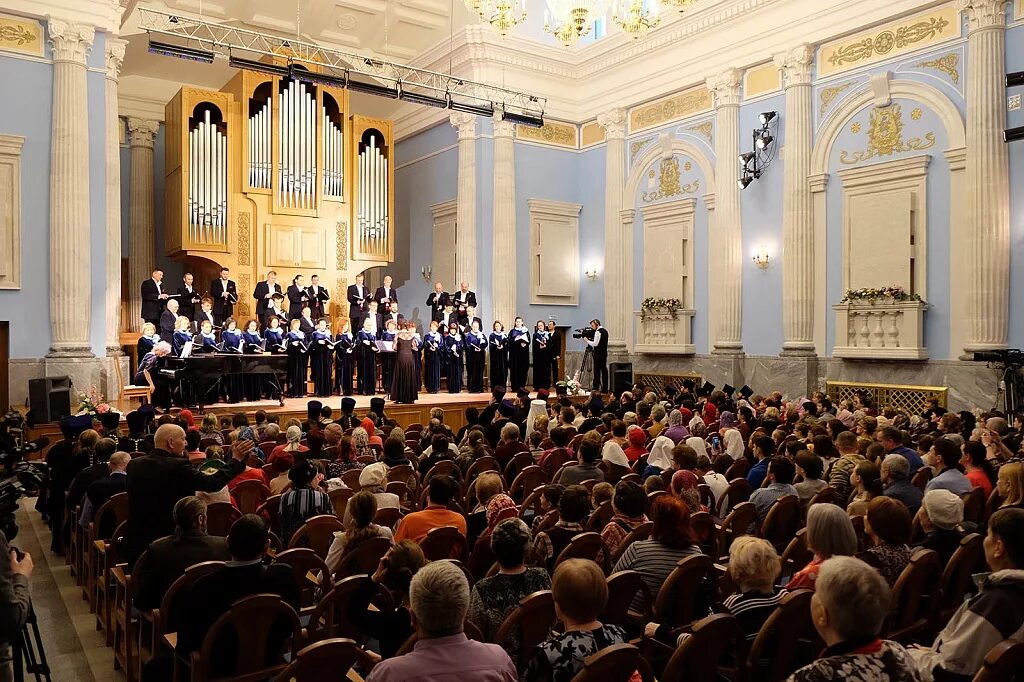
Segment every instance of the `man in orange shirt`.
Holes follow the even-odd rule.
[[[463,515],[447,508],[456,491],[456,483],[448,476],[439,475],[431,478],[428,485],[427,506],[424,510],[406,515],[400,523],[394,538],[396,543],[408,539],[418,543],[433,529],[448,526],[456,527],[465,538],[467,531],[466,520]]]

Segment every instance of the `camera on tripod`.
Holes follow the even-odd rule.
[[[25,459],[27,455],[43,450],[50,442],[48,438],[44,437],[29,442],[21,442],[21,436],[24,426],[24,420],[20,413],[12,411],[5,415],[0,423],[0,477],[6,477],[13,474],[15,465]]]
[[[596,330],[590,327],[586,327],[573,330],[572,334],[572,338],[577,339],[582,339],[593,340]]]
[[[973,356],[974,361],[994,363],[1000,363],[1006,365],[1024,365],[1024,351],[1017,349],[1006,349],[981,352],[975,352]]]

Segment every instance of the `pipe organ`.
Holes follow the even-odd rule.
[[[331,315],[345,316],[348,308],[343,288],[361,271],[390,262],[394,256],[393,140],[391,122],[352,114],[346,90],[318,82],[315,74],[295,67],[287,77],[242,70],[218,92],[185,87],[166,106],[165,203],[165,249],[168,256],[184,261],[204,292],[222,265],[230,268],[241,294],[236,317],[253,316],[250,292],[269,270],[277,270],[280,282],[288,283],[295,274],[317,275],[332,295]]]

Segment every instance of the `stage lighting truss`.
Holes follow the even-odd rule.
[[[742,174],[737,182],[741,190],[745,189],[755,180],[760,179],[762,175],[772,163],[776,155],[777,147],[776,136],[779,117],[775,111],[760,113],[759,120],[762,127],[753,129],[752,136],[752,151],[742,153],[739,157]]]
[[[227,59],[234,57],[237,63],[242,62],[241,52],[255,56],[254,63],[261,57],[285,58],[289,64],[300,64],[336,82],[346,82],[351,89],[392,97],[405,92],[407,101],[420,101],[438,107],[443,99],[450,108],[474,113],[498,110],[530,120],[542,120],[547,98],[363,55],[241,28],[214,23],[186,16],[140,7],[138,11],[142,29],[160,44],[176,49],[163,49],[161,53],[176,56],[183,50],[191,54]],[[167,38],[177,39],[181,44],[168,43]]]

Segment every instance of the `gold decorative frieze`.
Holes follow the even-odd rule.
[[[644,147],[645,147],[656,139],[652,137],[634,141],[630,145],[630,164],[632,164]]]
[[[959,68],[959,55],[956,53],[952,53],[933,59],[924,61],[914,64],[915,67],[925,68],[937,70],[948,75],[953,84],[959,84],[960,77]]]
[[[339,221],[336,228],[336,269],[341,270],[346,270],[348,266],[348,226],[346,221]]]
[[[713,125],[711,121],[706,121],[686,129],[695,132],[704,137],[709,144],[712,143],[713,137]]]
[[[43,27],[39,22],[29,19],[0,14],[0,50],[8,51],[35,56],[44,56],[44,32]]]
[[[713,100],[712,95],[705,85],[700,85],[677,94],[631,109],[629,113],[630,132],[636,132],[652,128],[711,110],[713,106]]]
[[[782,86],[780,69],[773,62],[769,62],[747,70],[744,75],[744,97],[748,99],[780,91]]]
[[[679,161],[676,157],[671,157],[660,162],[660,175],[656,175],[654,168],[648,171],[648,185],[653,190],[642,193],[642,201],[648,203],[686,194],[696,194],[700,188],[699,178],[691,183],[682,184]],[[656,191],[652,187],[657,187]]]
[[[577,148],[577,127],[572,124],[549,121],[539,128],[517,124],[516,129],[516,138],[559,147]]]
[[[591,121],[582,125],[580,132],[580,144],[581,148],[593,146],[602,142],[605,140],[605,128],[595,121]]]
[[[822,89],[819,94],[820,107],[819,110],[819,116],[823,116],[840,95],[854,85],[853,81],[831,86]]]
[[[1014,19],[1024,19],[1024,0],[1016,0],[1015,4]]]
[[[868,133],[868,145],[866,150],[853,152],[845,150],[841,151],[840,162],[850,165],[878,157],[887,157],[897,153],[915,151],[922,151],[933,147],[936,143],[935,132],[928,132],[922,137],[917,137],[905,140],[903,134],[904,125],[901,106],[896,103],[888,107],[876,108],[871,111]]]
[[[238,246],[237,250],[238,256],[238,263],[241,267],[250,265],[250,260],[251,242],[250,233],[251,213],[244,211],[238,213],[237,218]]]
[[[239,299],[236,305],[235,314],[236,319],[243,320],[251,315],[249,302],[250,296],[243,294]],[[251,280],[251,276],[248,274],[240,274],[238,280],[239,291],[244,292],[252,291]],[[239,328],[244,328],[244,322],[239,322]]]
[[[817,74],[822,77],[879,62],[889,58],[905,54],[957,38],[961,35],[960,17],[954,4],[950,3],[937,9],[911,16],[859,34],[823,45],[818,54]]]

